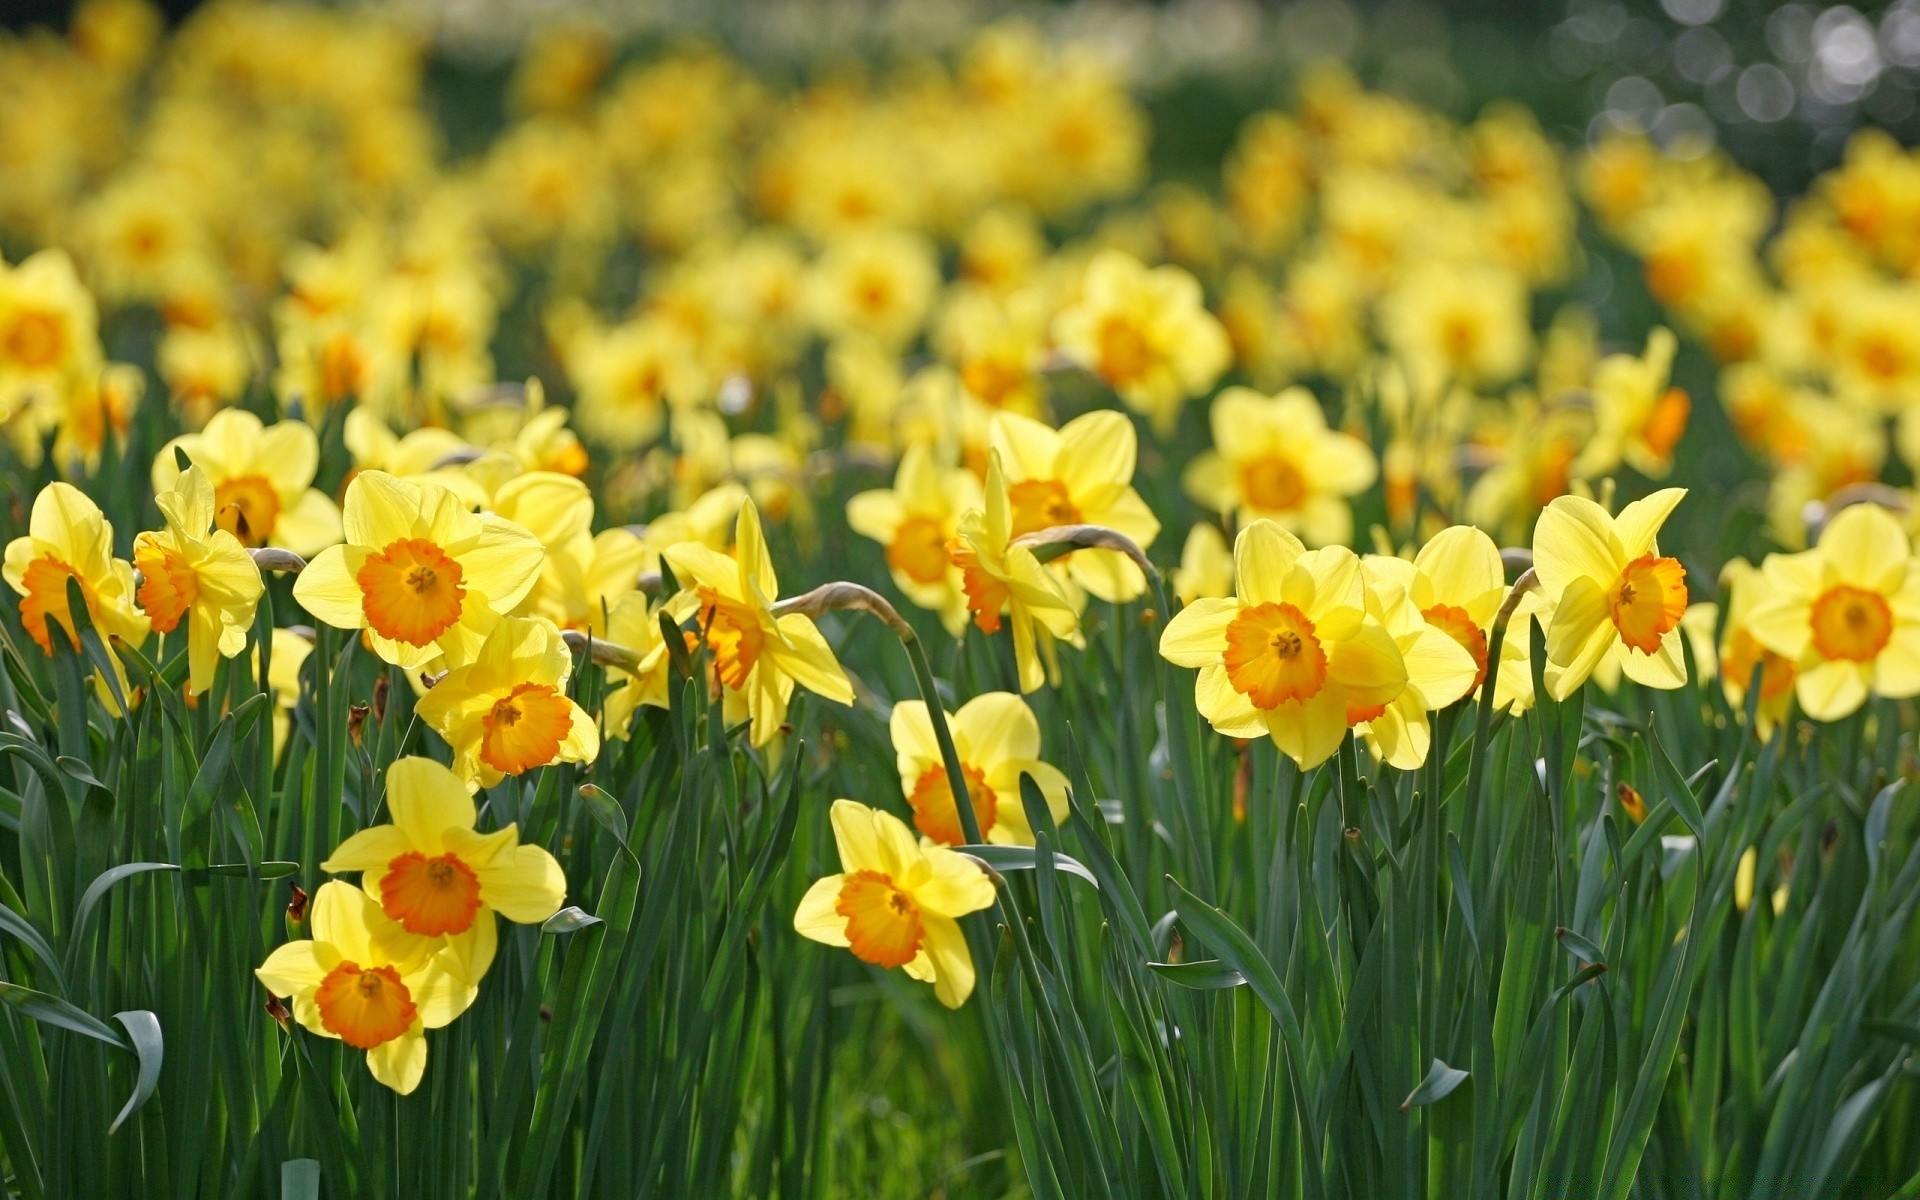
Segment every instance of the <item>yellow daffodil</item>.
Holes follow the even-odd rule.
[[[961,517],[958,535],[949,545],[949,553],[960,570],[967,605],[977,628],[990,635],[998,631],[1004,614],[1010,626],[1022,692],[1036,691],[1047,678],[1039,654],[1053,654],[1051,639],[1079,639],[1079,609],[1058,578],[1046,569],[1029,548],[1012,545],[1012,506],[999,454],[993,453],[990,460],[983,507]]]
[[[1796,661],[1762,644],[1752,629],[1753,613],[1772,599],[1773,591],[1764,571],[1737,557],[1726,564],[1721,573],[1722,590],[1727,596],[1724,625],[1713,657],[1696,653],[1703,671],[1717,659],[1718,673],[1726,699],[1736,713],[1743,712],[1756,667],[1760,672],[1760,693],[1756,718],[1761,737],[1770,737],[1772,730],[1786,720],[1796,692],[1797,672]],[[1710,647],[1713,629],[1710,623],[1706,630]],[[1716,621],[1720,614],[1716,609],[1711,615]]]
[[[342,538],[341,514],[331,499],[311,486],[318,465],[319,445],[313,429],[292,419],[265,428],[259,418],[244,410],[229,408],[215,413],[199,433],[181,435],[163,446],[153,461],[151,484],[156,493],[168,490],[181,472],[174,453],[177,448],[204,472],[214,486],[216,523],[249,547],[277,546],[309,558]]]
[[[1233,593],[1233,558],[1224,536],[1216,524],[1201,522],[1192,527],[1183,546],[1180,565],[1169,574],[1176,595],[1182,604],[1190,604],[1201,598],[1223,598]]]
[[[1686,391],[1667,385],[1678,341],[1668,329],[1656,328],[1650,335],[1643,357],[1622,354],[1608,355],[1595,369],[1591,389],[1596,431],[1570,469],[1576,475],[1592,478],[1609,470],[1622,461],[1652,479],[1666,476],[1673,464],[1673,452],[1687,426],[1691,405]]]
[[[635,711],[641,706],[669,708],[669,648],[662,631],[660,617],[665,614],[678,624],[697,612],[698,602],[694,595],[684,592],[660,604],[636,590],[628,593],[611,609],[604,638],[634,655],[632,666],[606,666],[608,688],[601,706],[606,735],[623,740],[629,736]]]
[[[1231,362],[1231,347],[1222,324],[1203,307],[1199,282],[1177,266],[1149,268],[1122,251],[1110,250],[1097,255],[1087,267],[1080,300],[1057,316],[1053,332],[1058,348],[1110,385],[1130,407],[1148,416],[1163,433],[1172,431],[1183,401],[1206,391]]]
[[[827,699],[847,705],[854,699],[852,685],[814,621],[800,613],[775,616],[771,609],[779,593],[777,577],[764,538],[757,508],[749,499],[740,508],[735,531],[735,552],[732,558],[699,543],[682,543],[665,549],[662,557],[699,598],[699,621],[726,704],[740,708],[751,720],[750,740],[756,747],[767,744],[781,729],[796,682]]]
[[[1546,686],[1555,699],[1566,699],[1604,664],[1615,664],[1631,679],[1650,687],[1672,689],[1686,683],[1678,626],[1688,604],[1684,570],[1676,559],[1659,555],[1656,534],[1686,491],[1669,487],[1625,506],[1616,518],[1592,500],[1566,495],[1549,504],[1539,520],[1534,539],[1534,569],[1541,585],[1543,626],[1547,640]]]
[[[1436,611],[1437,620],[1429,617],[1413,595],[1426,582],[1416,564],[1397,558],[1373,556],[1363,560],[1369,614],[1385,627],[1399,651],[1408,681],[1398,694],[1356,724],[1378,758],[1401,770],[1414,770],[1425,762],[1433,739],[1428,713],[1442,709],[1469,694],[1483,680],[1486,652],[1484,641],[1477,656],[1452,626],[1452,614]]]
[[[647,554],[639,536],[622,527],[591,533],[594,510],[593,496],[578,478],[552,471],[526,471],[506,481],[493,493],[491,510],[534,534],[547,550],[539,578],[515,611],[521,615],[543,615],[565,628],[589,630],[604,637],[607,611],[636,586]]]
[[[479,981],[491,966],[497,947],[497,914],[519,924],[539,924],[557,912],[565,898],[566,880],[560,865],[545,848],[520,843],[516,824],[483,834],[474,828],[478,813],[468,788],[454,772],[429,758],[408,757],[395,760],[387,770],[385,802],[392,823],[368,827],[346,838],[321,866],[331,873],[359,872],[363,891],[405,935],[454,948],[468,978]]]
[[[989,843],[1032,845],[1035,841],[1020,792],[1020,776],[1030,775],[1041,790],[1056,826],[1068,818],[1068,779],[1058,768],[1039,760],[1041,737],[1038,721],[1024,699],[1014,693],[995,692],[979,695],[945,718],[951,731],[981,836]],[[958,846],[966,841],[926,704],[919,700],[902,700],[893,707],[889,726],[903,788],[920,834],[938,843]]]
[[[1507,593],[1505,570],[1498,548],[1487,534],[1473,526],[1451,526],[1437,533],[1423,545],[1412,561],[1413,570],[1404,585],[1408,596],[1425,621],[1445,632],[1469,652],[1477,669],[1468,692],[1477,691],[1487,675],[1490,630]]]
[[[1292,388],[1270,398],[1244,387],[1228,388],[1212,403],[1211,422],[1214,448],[1194,458],[1182,474],[1183,487],[1198,503],[1243,522],[1264,518],[1273,520],[1314,546],[1343,544],[1352,537],[1352,519],[1348,498],[1370,487],[1377,476],[1377,462],[1365,442],[1328,428],[1318,401],[1305,388]]]
[[[456,664],[471,658],[499,614],[511,612],[536,581],[545,554],[534,535],[494,514],[469,512],[454,494],[434,484],[406,482],[384,472],[368,471],[357,475],[347,489],[344,523],[347,544],[325,549],[296,580],[294,598],[319,620],[340,629],[367,629],[372,648],[382,659],[406,669],[420,667],[445,652]]]
[[[1749,628],[1759,644],[1793,662],[1795,692],[1802,709],[1816,720],[1834,721],[1857,710],[1871,694],[1902,698],[1920,694],[1920,571],[1914,571],[1911,543],[1896,517],[1877,505],[1857,504],[1844,509],[1827,524],[1814,548],[1800,553],[1770,555],[1761,567],[1769,594],[1748,615]]]
[[[992,443],[1007,478],[1013,537],[1058,525],[1089,524],[1113,529],[1147,549],[1159,532],[1159,522],[1131,484],[1138,452],[1134,425],[1122,412],[1097,409],[1069,422],[1057,432],[1038,421],[1010,413],[998,414],[992,424]],[[1133,600],[1146,591],[1146,577],[1135,563],[1119,551],[1084,548],[1056,560],[1075,583],[1098,598],[1115,604]]]
[[[54,481],[36,496],[29,518],[28,533],[7,543],[3,577],[20,597],[19,616],[24,629],[45,654],[54,653],[53,625],[59,625],[70,645],[78,646],[78,636],[69,606],[68,580],[78,580],[89,619],[104,637],[140,646],[149,632],[149,618],[134,607],[135,588],[131,564],[112,556],[113,528],[92,500],[69,484]],[[111,660],[123,695],[128,690],[124,670],[116,656]],[[110,713],[118,711],[103,679],[98,690]]]
[[[165,530],[143,532],[135,537],[132,560],[142,579],[135,595],[156,633],[169,634],[186,622],[190,694],[199,695],[212,685],[219,657],[233,658],[245,649],[264,584],[258,569],[237,536],[215,526],[215,491],[205,475],[195,466],[179,476],[173,487],[154,498],[166,521]]]
[[[803,897],[794,917],[795,931],[814,941],[850,949],[861,960],[884,968],[902,967],[913,979],[933,983],[937,999],[948,1008],[959,1008],[971,994],[976,978],[971,953],[956,919],[994,903],[994,887],[976,861],[944,847],[918,844],[905,824],[891,814],[843,799],[835,801],[830,814],[842,872],[817,880]]]
[[[1379,715],[1407,685],[1408,671],[1394,637],[1367,611],[1366,585],[1358,557],[1341,546],[1307,551],[1297,538],[1270,520],[1256,520],[1239,533],[1234,550],[1237,597],[1197,600],[1170,620],[1159,642],[1162,655],[1178,666],[1200,669],[1195,704],[1216,730],[1230,737],[1250,738],[1265,733],[1304,770],[1327,760],[1338,748],[1350,725]]]
[[[273,703],[272,722],[274,760],[278,761],[291,728],[291,716],[300,696],[300,672],[315,647],[310,637],[284,627],[276,627],[272,633],[268,678]],[[254,658],[257,672],[258,651],[256,647]]]
[[[557,627],[544,618],[509,617],[496,623],[471,659],[451,669],[416,704],[416,714],[454,748],[454,770],[469,787],[491,787],[505,777],[557,762],[590,763],[598,754],[599,738],[591,717],[565,693],[573,662]]]
[[[273,995],[292,999],[295,1018],[313,1034],[340,1040],[367,1053],[368,1068],[381,1083],[404,1096],[417,1088],[426,1067],[425,1029],[446,1027],[466,1009],[477,994],[477,982],[456,948],[410,935],[382,912],[378,902],[359,889],[338,881],[321,885],[313,899],[310,916],[313,939],[289,942],[275,949],[254,973]]]
[[[915,442],[903,452],[892,489],[873,489],[856,494],[847,503],[847,523],[854,531],[882,544],[894,584],[914,603],[938,614],[949,632],[958,634],[967,621],[967,607],[959,572],[948,556],[947,545],[956,535],[961,514],[982,504],[978,478],[962,467],[941,467],[926,444]]]

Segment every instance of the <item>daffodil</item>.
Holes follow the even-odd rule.
[[[1753,613],[1770,601],[1774,592],[1763,571],[1741,558],[1730,559],[1721,572],[1722,591],[1727,597],[1718,643],[1713,644],[1713,623],[1720,620],[1719,606],[1711,606],[1705,631],[1709,648],[1706,654],[1695,652],[1703,671],[1717,660],[1717,672],[1727,701],[1736,713],[1743,713],[1756,668],[1761,672],[1756,720],[1761,737],[1770,737],[1772,730],[1786,720],[1794,698],[1798,671],[1794,660],[1762,644],[1752,629]]]
[[[1391,632],[1367,612],[1366,586],[1359,558],[1341,546],[1309,551],[1292,534],[1270,520],[1255,520],[1239,533],[1234,549],[1237,596],[1196,600],[1168,622],[1159,644],[1162,655],[1178,666],[1200,669],[1194,697],[1199,710],[1220,733],[1244,739],[1265,733],[1304,770],[1319,764],[1336,752],[1350,725],[1377,715],[1407,686],[1408,670]]]
[[[992,424],[992,443],[1006,476],[1014,537],[1058,525],[1091,524],[1116,530],[1145,550],[1157,535],[1161,526],[1132,485],[1138,444],[1132,422],[1121,412],[1097,409],[1069,422],[1057,432],[1038,421],[1012,413],[998,414]],[[1115,604],[1133,600],[1146,591],[1146,578],[1138,566],[1122,552],[1104,549],[1082,549],[1056,560],[1075,583],[1099,599]]]
[[[457,949],[441,941],[414,937],[382,912],[378,902],[359,889],[338,881],[321,885],[313,899],[310,916],[313,939],[286,943],[274,950],[254,973],[273,995],[292,999],[295,1018],[313,1034],[338,1040],[367,1053],[368,1068],[380,1083],[403,1095],[413,1092],[423,1076],[427,1055],[425,1029],[445,1027],[465,1011],[477,994],[477,980]]]
[[[1671,487],[1629,504],[1615,517],[1592,500],[1577,496],[1561,496],[1545,508],[1534,536],[1534,569],[1541,585],[1541,618],[1547,641],[1546,687],[1555,699],[1565,699],[1601,667],[1614,664],[1629,678],[1649,687],[1673,689],[1686,682],[1678,625],[1689,603],[1684,570],[1677,560],[1659,555],[1656,534],[1686,491]]]
[[[1368,488],[1378,476],[1377,463],[1365,442],[1328,428],[1318,401],[1305,388],[1291,388],[1271,398],[1240,386],[1223,391],[1213,404],[1210,415],[1214,448],[1194,458],[1182,474],[1182,485],[1190,496],[1207,507],[1245,522],[1263,518],[1274,520],[1312,545],[1344,544],[1352,535],[1352,520],[1348,498]]]
[[[175,453],[176,448],[202,469],[215,488],[215,522],[250,547],[277,546],[309,558],[342,538],[341,513],[327,496],[311,486],[318,465],[319,443],[313,429],[298,420],[287,420],[268,427],[246,409],[228,408],[215,412],[200,432],[182,435],[164,445],[153,461],[151,483],[156,494],[170,489],[181,472]]]
[[[1451,526],[1437,533],[1423,545],[1412,561],[1413,569],[1404,586],[1408,597],[1427,623],[1444,631],[1467,650],[1477,669],[1468,693],[1477,691],[1487,676],[1491,626],[1507,595],[1505,569],[1498,548],[1487,534],[1473,526]]]
[[[794,917],[795,931],[814,941],[850,949],[861,960],[884,968],[902,967],[913,979],[933,983],[937,999],[948,1008],[959,1008],[971,994],[976,978],[971,952],[956,919],[994,903],[994,887],[976,861],[944,847],[918,844],[905,824],[893,815],[843,798],[834,803],[830,815],[842,872],[817,880],[804,895]]]
[[[609,689],[602,700],[602,715],[607,735],[625,740],[630,734],[634,714],[640,706],[669,707],[670,656],[659,618],[664,614],[677,625],[698,611],[697,597],[685,592],[658,604],[638,590],[627,593],[611,610],[603,637],[632,654],[632,663],[605,667]]]
[[[505,777],[557,762],[590,763],[598,754],[599,738],[591,717],[565,693],[573,662],[557,627],[544,618],[509,617],[495,624],[471,660],[450,669],[416,704],[416,714],[454,749],[454,770],[469,787],[491,787]]]
[[[848,705],[854,698],[852,686],[825,639],[811,619],[795,612],[776,617],[771,608],[779,594],[777,577],[764,538],[757,508],[750,500],[742,504],[736,523],[734,558],[692,541],[669,547],[662,554],[675,573],[692,588],[699,600],[699,623],[725,703],[738,706],[751,718],[750,742],[765,746],[780,730],[796,683],[832,701]]]
[[[1192,275],[1176,266],[1147,267],[1123,251],[1111,250],[1098,254],[1087,267],[1079,301],[1059,314],[1054,323],[1054,339],[1062,351],[1110,385],[1130,407],[1148,416],[1163,433],[1172,431],[1183,401],[1206,391],[1230,363],[1231,347],[1222,324],[1203,307],[1200,284]]]
[[[873,489],[856,494],[847,503],[847,523],[855,531],[882,544],[893,581],[914,604],[939,614],[948,631],[957,634],[967,622],[967,608],[959,572],[948,557],[947,544],[957,535],[959,516],[981,504],[979,480],[965,468],[941,466],[925,443],[914,442],[903,452],[892,489]]]
[[[135,594],[154,631],[166,635],[186,624],[190,695],[199,695],[212,685],[219,658],[232,658],[244,651],[264,585],[258,568],[236,536],[215,526],[215,492],[210,482],[196,466],[179,476],[173,487],[154,498],[166,521],[166,529],[136,535],[132,560],[142,579]]]
[[[1414,770],[1425,762],[1433,739],[1428,713],[1442,709],[1469,694],[1483,679],[1487,654],[1483,641],[1478,656],[1452,628],[1451,614],[1437,611],[1442,606],[1432,605],[1439,620],[1429,617],[1413,595],[1426,582],[1416,564],[1397,558],[1373,556],[1363,560],[1369,614],[1386,628],[1400,654],[1408,680],[1400,692],[1371,713],[1350,713],[1372,750],[1388,764],[1402,770]]]
[[[1595,369],[1591,389],[1596,432],[1570,468],[1575,475],[1592,478],[1609,470],[1622,461],[1648,477],[1664,477],[1673,466],[1673,452],[1687,426],[1691,405],[1686,391],[1668,385],[1677,343],[1674,334],[1663,327],[1651,332],[1643,357],[1622,354],[1608,355]]]
[[[1180,564],[1169,575],[1175,594],[1183,605],[1204,597],[1223,598],[1233,593],[1233,560],[1231,551],[1219,527],[1202,521],[1191,528],[1182,549]]]
[[[149,633],[149,618],[134,607],[135,586],[131,564],[112,556],[113,531],[100,509],[83,493],[65,482],[53,482],[36,496],[29,518],[28,533],[9,542],[4,555],[4,579],[20,597],[20,623],[42,651],[50,655],[54,650],[52,625],[60,626],[69,644],[78,646],[78,636],[69,605],[68,580],[77,580],[90,622],[105,636],[138,647]],[[98,690],[110,713],[119,711],[103,679]],[[124,671],[117,657],[111,660],[123,696],[128,689]]]
[[[1902,698],[1920,694],[1920,572],[1913,569],[1912,545],[1897,519],[1878,505],[1857,504],[1844,509],[1827,524],[1813,550],[1769,556],[1760,569],[1771,595],[1757,603],[1747,619],[1755,640],[1794,664],[1794,690],[1802,709],[1816,720],[1834,721],[1857,710],[1870,694]]]
[[[364,828],[343,841],[321,866],[330,873],[360,873],[362,890],[398,928],[391,941],[404,941],[400,933],[438,945],[442,939],[457,952],[467,977],[477,982],[489,970],[497,948],[496,914],[519,924],[537,924],[552,916],[565,900],[566,880],[560,865],[545,848],[520,843],[516,824],[485,833],[476,830],[477,810],[468,787],[454,771],[424,756],[395,760],[387,770],[385,800],[391,823]]]
[[[1079,609],[1058,578],[1044,568],[1030,548],[1013,545],[1012,506],[999,454],[991,455],[983,507],[961,517],[958,535],[949,545],[949,553],[960,570],[967,606],[978,629],[990,635],[998,631],[1004,614],[1010,627],[1022,692],[1036,691],[1047,678],[1040,657],[1043,648],[1052,655],[1051,639],[1079,639]]]
[[[993,692],[979,695],[945,718],[951,732],[981,836],[990,843],[1031,845],[1035,842],[1019,788],[1021,775],[1030,775],[1042,792],[1055,825],[1068,818],[1068,780],[1062,771],[1040,760],[1041,736],[1037,719],[1023,698],[1013,693]],[[902,785],[920,833],[938,843],[958,845],[966,841],[927,707],[921,700],[902,700],[893,707],[889,726]]]
[[[319,620],[340,629],[367,629],[372,648],[384,660],[406,669],[419,668],[444,653],[457,664],[471,657],[499,615],[513,611],[537,579],[545,553],[533,534],[494,514],[469,512],[456,495],[432,483],[411,483],[381,471],[359,473],[347,489],[344,520],[346,543],[323,550],[296,579],[294,598]]]

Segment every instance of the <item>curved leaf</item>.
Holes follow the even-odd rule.
[[[149,1010],[132,1010],[114,1014],[114,1019],[124,1027],[139,1062],[135,1089],[107,1131],[112,1134],[151,1097],[158,1083],[164,1056],[164,1042],[157,1016]]]

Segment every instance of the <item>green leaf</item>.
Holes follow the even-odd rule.
[[[114,1018],[126,1029],[131,1046],[140,1063],[135,1088],[109,1128],[110,1136],[150,1098],[159,1080],[164,1056],[164,1043],[160,1024],[155,1014],[147,1010],[132,1010],[114,1014]]]
[[[1400,1105],[1400,1111],[1405,1112],[1411,1108],[1434,1104],[1449,1095],[1469,1078],[1469,1072],[1451,1067],[1436,1057],[1432,1062],[1427,1075]]]
[[[108,1025],[67,1001],[38,990],[0,980],[0,1000],[34,1019],[87,1036],[124,1050],[131,1049],[125,1039]]]
[[[1244,985],[1248,981],[1241,973],[1218,960],[1204,960],[1196,962],[1178,963],[1150,962],[1146,965],[1159,976],[1184,987],[1200,990],[1220,990]]]
[[[984,844],[956,846],[955,850],[978,859],[1000,872],[1036,869],[1039,863],[1035,849],[1028,846]],[[1086,866],[1070,856],[1056,852],[1051,856],[1054,868],[1076,876],[1099,888],[1098,880]]]
[[[281,1200],[319,1200],[321,1176],[320,1162],[313,1159],[295,1159],[283,1162],[281,1166]]]

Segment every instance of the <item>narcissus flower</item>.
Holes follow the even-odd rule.
[[[1450,613],[1438,612],[1430,619],[1412,595],[1422,581],[1416,565],[1403,559],[1373,556],[1363,560],[1369,613],[1387,629],[1400,653],[1407,676],[1407,685],[1375,714],[1357,723],[1372,749],[1383,761],[1401,770],[1413,770],[1425,763],[1432,740],[1429,712],[1445,708],[1474,690],[1484,676],[1486,660],[1484,642],[1478,655],[1471,652],[1471,639],[1455,633]]]
[[[535,583],[545,554],[534,535],[495,514],[469,512],[454,494],[434,484],[405,481],[383,472],[367,471],[357,475],[347,489],[344,521],[347,544],[324,549],[298,576],[293,595],[316,618],[339,629],[367,628],[372,648],[384,660],[408,670],[422,666],[444,653],[456,664],[469,660],[499,615],[512,611]]]
[[[1787,717],[1795,694],[1797,671],[1795,660],[1763,645],[1752,630],[1753,613],[1771,600],[1774,592],[1763,571],[1740,557],[1730,560],[1722,570],[1721,583],[1727,602],[1716,653],[1711,658],[1696,652],[1696,660],[1708,664],[1718,658],[1718,673],[1727,701],[1737,714],[1743,711],[1756,667],[1760,670],[1760,693],[1755,722],[1763,739]],[[1721,616],[1717,606],[1710,606],[1706,629],[1710,646],[1714,622]]]
[[[133,606],[135,589],[131,564],[112,556],[112,528],[94,501],[68,483],[54,482],[39,493],[30,512],[28,533],[11,541],[5,549],[4,580],[21,596],[18,615],[27,633],[45,654],[53,654],[53,625],[59,625],[71,645],[78,645],[78,636],[69,606],[68,580],[78,580],[89,619],[104,636],[140,646],[149,631],[149,619]],[[127,691],[125,675],[116,656],[112,662],[123,694]],[[118,712],[102,679],[100,693],[110,712]]]
[[[1608,355],[1596,367],[1591,388],[1596,426],[1594,435],[1570,468],[1575,475],[1591,478],[1610,470],[1622,461],[1648,477],[1664,477],[1672,468],[1674,451],[1687,426],[1691,405],[1686,391],[1668,385],[1677,343],[1674,334],[1665,328],[1657,328],[1650,333],[1643,357],[1622,354]]]
[[[937,613],[950,632],[957,634],[967,622],[967,609],[959,572],[950,559],[946,547],[957,533],[959,516],[982,503],[978,478],[963,468],[941,466],[925,443],[915,442],[904,450],[892,489],[865,490],[847,502],[847,524],[855,531],[882,544],[893,581],[909,599],[921,607]]]
[[[817,880],[802,898],[794,919],[795,931],[815,941],[848,948],[861,960],[881,967],[902,967],[912,978],[934,984],[936,997],[948,1008],[960,1008],[973,990],[976,969],[956,918],[992,905],[995,888],[976,861],[944,847],[918,844],[907,826],[893,815],[844,799],[834,802],[831,819],[842,872]]]
[[[1068,778],[1057,768],[1039,760],[1041,737],[1038,722],[1024,699],[1013,693],[991,692],[976,697],[947,718],[982,838],[991,843],[1033,845],[1034,839],[1019,789],[1021,775],[1030,775],[1041,790],[1056,826],[1068,817]],[[966,842],[928,710],[923,700],[902,700],[894,706],[889,724],[902,785],[920,833],[936,842],[955,846]]]
[[[1906,698],[1920,693],[1920,571],[1914,571],[1911,545],[1899,522],[1882,507],[1858,503],[1841,511],[1823,530],[1814,549],[1792,555],[1770,555],[1761,568],[1770,594],[1747,617],[1753,636],[1763,646],[1791,661],[1796,668],[1795,691],[1802,709],[1817,720],[1836,720],[1857,710],[1871,694]]]
[[[606,735],[619,739],[628,738],[636,709],[642,706],[669,708],[669,646],[663,634],[660,618],[666,614],[676,625],[698,611],[696,596],[684,592],[659,604],[638,590],[628,593],[611,610],[604,638],[634,655],[632,665],[609,665],[605,668],[608,688],[601,705]]]
[[[1171,432],[1183,401],[1206,391],[1231,362],[1231,348],[1224,326],[1203,307],[1201,287],[1194,277],[1177,266],[1149,268],[1120,250],[1099,253],[1088,266],[1079,302],[1056,317],[1053,333],[1060,350],[1107,382],[1133,409],[1147,415],[1162,432]]]
[[[254,973],[273,995],[292,999],[295,1019],[316,1035],[337,1039],[367,1053],[368,1067],[378,1081],[401,1095],[413,1092],[423,1076],[427,1055],[424,1030],[449,1025],[477,996],[477,980],[456,948],[440,940],[412,936],[382,912],[378,902],[359,889],[338,881],[321,885],[309,910],[313,939],[290,942],[275,949]]]
[[[1616,518],[1592,500],[1576,496],[1559,496],[1542,513],[1534,537],[1534,569],[1541,585],[1541,620],[1547,641],[1546,687],[1555,699],[1566,699],[1610,657],[1629,678],[1649,687],[1673,689],[1686,683],[1679,625],[1688,603],[1685,572],[1678,560],[1658,554],[1657,532],[1686,491],[1669,487],[1625,506]]]
[[[181,435],[164,445],[154,459],[150,482],[156,493],[170,489],[180,472],[174,450],[182,450],[193,465],[199,466],[214,486],[216,523],[249,547],[276,546],[310,557],[341,539],[341,515],[331,499],[311,486],[317,468],[319,447],[314,430],[298,420],[286,420],[266,428],[258,417],[242,409],[228,408],[216,412],[199,433]]]
[[[1430,538],[1413,558],[1413,570],[1406,584],[1407,595],[1427,623],[1441,629],[1467,650],[1477,669],[1469,693],[1477,690],[1487,677],[1490,630],[1507,593],[1504,564],[1491,537],[1474,526],[1451,526]],[[1508,673],[1503,663],[1501,675]]]
[[[1214,401],[1210,415],[1214,448],[1194,458],[1182,474],[1183,489],[1200,504],[1244,522],[1262,518],[1274,520],[1312,545],[1344,544],[1351,537],[1353,523],[1347,498],[1371,486],[1378,474],[1376,460],[1364,441],[1329,429],[1319,403],[1305,388],[1291,388],[1271,398],[1238,386],[1226,390]]]
[[[1014,537],[1058,525],[1089,524],[1116,530],[1144,549],[1151,545],[1161,525],[1132,485],[1137,456],[1137,439],[1132,422],[1121,412],[1098,409],[1074,419],[1057,431],[1038,421],[1012,413],[1001,413],[992,420],[992,443],[1007,478]],[[1146,590],[1146,577],[1130,558],[1114,550],[1082,549],[1055,561],[1078,586],[1100,599],[1116,604],[1133,600]]]
[[[425,757],[398,758],[387,770],[386,804],[393,823],[369,827],[349,836],[321,866],[330,873],[360,872],[362,889],[405,935],[437,942],[442,938],[457,951],[467,977],[477,982],[490,967],[497,947],[496,913],[515,923],[537,924],[554,915],[565,898],[565,874],[550,852],[538,846],[521,844],[515,823],[484,834],[475,830],[476,808],[466,783],[444,766]]]
[[[239,655],[246,647],[257,603],[265,587],[258,569],[237,536],[215,526],[215,490],[197,466],[179,476],[174,487],[155,496],[167,525],[163,531],[143,531],[134,538],[133,561],[141,579],[136,595],[155,632],[166,635],[186,624],[190,695],[199,695],[212,685],[219,658]]]
[[[961,572],[967,605],[977,627],[987,635],[999,631],[1003,614],[1010,624],[1021,690],[1036,691],[1047,678],[1040,659],[1042,649],[1052,655],[1051,639],[1079,639],[1079,609],[1061,581],[1040,563],[1031,549],[1012,545],[1012,506],[999,455],[994,453],[990,460],[983,507],[962,517],[958,535],[949,545],[949,552]]]
[[[1379,716],[1407,685],[1408,670],[1389,630],[1366,612],[1366,589],[1359,559],[1343,546],[1307,551],[1297,538],[1270,520],[1248,524],[1235,541],[1237,597],[1198,600],[1177,614],[1162,633],[1160,653],[1178,666],[1200,669],[1195,695],[1199,710],[1220,733],[1246,739],[1265,733],[1304,770],[1319,764],[1336,752],[1350,725]]]
[[[1170,573],[1170,580],[1177,596],[1184,605],[1204,597],[1220,598],[1233,594],[1233,565],[1232,554],[1220,529],[1215,524],[1196,523],[1190,530],[1182,549],[1180,565]]]
[[[493,627],[471,660],[452,669],[417,702],[416,713],[455,749],[454,770],[470,787],[491,787],[505,777],[562,761],[580,763],[592,761],[598,755],[599,737],[591,717],[565,693],[573,661],[557,627],[544,618],[503,618]]]
[[[781,728],[796,683],[832,701],[849,705],[855,696],[850,682],[814,621],[802,614],[773,615],[772,608],[779,591],[773,563],[766,547],[757,508],[750,500],[741,506],[736,525],[734,558],[691,541],[668,547],[662,554],[677,576],[691,585],[700,602],[699,621],[726,704],[740,706],[751,719],[750,741],[756,746],[767,744]]]

